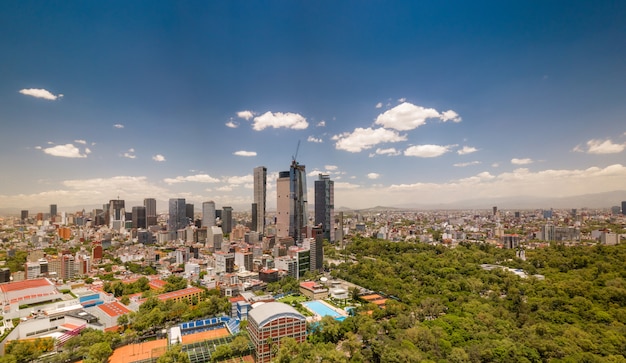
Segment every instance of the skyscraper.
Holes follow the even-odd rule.
[[[186,211],[186,203],[184,198],[170,198],[169,201],[169,210],[168,227],[168,231],[176,231],[185,228],[187,224]]]
[[[152,198],[147,198],[145,199],[144,200],[144,206],[146,210],[146,223],[147,227],[157,225],[156,199]]]
[[[315,182],[315,225],[321,225],[323,238],[333,243],[335,239],[334,232],[334,181],[332,181],[328,175],[319,174],[319,178]]]
[[[202,225],[203,227],[207,227],[207,229],[213,226],[215,226],[216,214],[215,207],[215,203],[212,201],[206,201],[208,202],[203,202],[202,207]]]
[[[224,206],[223,208],[222,215],[222,229],[223,233],[231,233],[232,231],[232,207],[228,206]]]
[[[626,201],[622,201],[621,204],[621,209],[622,215],[626,215]]]
[[[307,195],[305,166],[300,164],[294,158],[289,171],[280,172],[277,182],[277,237],[291,236],[297,242],[301,242],[303,238],[302,234],[306,231],[307,219]]]
[[[289,171],[279,172],[279,176],[276,182],[277,196],[276,228],[276,233],[277,237],[281,238],[289,236],[289,227],[290,205],[290,184]]]
[[[136,206],[132,207],[132,228],[143,229],[147,228],[146,221],[146,207],[142,206]]]
[[[267,179],[267,168],[263,166],[260,166],[253,169],[254,185],[254,197],[253,202],[256,206],[256,218],[252,222],[252,229],[264,234],[265,226],[266,199]]]
[[[194,212],[195,212],[194,208],[194,204],[188,204],[190,203],[186,204],[186,219],[187,217],[188,221],[193,222],[194,220]]]
[[[57,205],[55,204],[51,204],[50,207],[50,218],[53,219],[57,214]]]
[[[118,200],[110,200],[108,212],[109,212],[109,228],[118,231],[125,227],[125,204],[124,200],[116,199]]]

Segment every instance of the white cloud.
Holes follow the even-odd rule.
[[[257,153],[253,151],[247,151],[241,150],[233,153],[233,155],[239,156],[250,157],[257,156]]]
[[[369,128],[357,128],[351,133],[345,133],[333,136],[332,140],[336,141],[335,145],[336,149],[352,152],[359,152],[363,150],[371,148],[382,143],[406,141],[408,136],[404,135],[400,135],[397,131],[389,130],[382,128],[375,129]]]
[[[491,165],[493,168],[497,168],[501,165],[499,163],[495,162],[496,163],[492,163]]]
[[[229,192],[233,190],[233,188],[229,186],[224,186],[216,188],[217,191],[225,192]]]
[[[473,161],[469,162],[459,163],[453,164],[453,166],[458,167],[464,167],[481,164],[481,162],[479,161]]]
[[[379,109],[383,107],[383,106],[382,102],[378,102],[375,106],[375,108]]]
[[[254,117],[253,126],[253,130],[260,131],[268,127],[275,128],[281,128],[281,127],[300,130],[308,128],[308,123],[304,117],[296,113],[283,113],[279,112],[273,113],[269,111],[259,116]]]
[[[225,124],[225,125],[230,128],[236,128],[240,125],[239,124],[231,120],[229,121]]]
[[[88,148],[85,148],[85,154],[90,154],[91,152],[92,151]]]
[[[426,158],[437,157],[442,155],[450,151],[451,145],[446,146],[426,144],[427,145],[418,145],[412,146],[408,148],[404,151],[404,156],[412,156]]]
[[[334,171],[338,170],[338,166],[334,165],[325,165],[324,168],[328,171]]]
[[[237,112],[237,116],[240,118],[247,120],[250,120],[253,116],[254,118],[254,112],[247,110],[243,110],[245,111],[241,111]]]
[[[586,149],[579,145],[575,147],[573,151],[584,152],[591,154],[607,154],[620,153],[626,149],[626,144],[618,144],[614,143],[610,140],[603,140],[593,139],[586,142]]]
[[[225,183],[230,184],[241,185],[239,184],[253,183],[253,177],[252,173],[247,175],[241,176],[236,176],[226,177],[224,180]]]
[[[120,124],[114,124],[113,127],[119,129],[123,129],[124,127],[124,125]]]
[[[360,188],[360,185],[346,182],[335,182],[334,184],[334,188],[337,189],[347,190],[350,189],[356,189]]]
[[[399,103],[404,103],[406,100],[406,98],[401,98],[397,100]]]
[[[440,117],[443,122],[452,121],[456,123],[461,122],[462,119],[461,118],[456,112],[452,110],[448,110],[443,112]]]
[[[371,180],[377,179],[381,176],[380,175],[379,173],[375,173],[371,172],[373,173],[368,173],[367,175],[368,179],[373,179]]]
[[[394,148],[387,148],[385,149],[377,148],[375,152],[376,155],[382,155],[395,156],[400,155],[400,152]]]
[[[324,127],[326,126],[326,122],[323,120],[319,122],[316,125],[316,127]]]
[[[198,175],[182,176],[178,176],[174,178],[164,178],[164,182],[168,184],[174,184],[186,182],[209,183],[215,183],[219,182],[219,179],[212,177],[207,174],[196,174]]]
[[[63,97],[63,95],[61,94],[55,95],[53,94],[49,91],[45,89],[39,89],[32,88],[28,89],[23,89],[19,91],[19,93],[37,98],[41,98],[49,100],[56,100]]]
[[[77,143],[85,145],[88,143],[84,140],[80,140],[80,139],[78,140],[74,140],[75,143]]]
[[[123,153],[123,157],[131,159],[135,159],[136,157],[136,155],[134,155],[135,150],[133,149],[135,148],[131,148],[127,151]]]
[[[446,111],[440,114],[438,111],[432,108],[426,108],[406,102],[402,102],[402,103],[386,111],[378,116],[375,122],[375,124],[400,131],[406,131],[415,129],[425,124],[428,119],[437,118],[445,122],[447,121],[460,122],[461,119],[457,113],[451,110]]]
[[[35,146],[35,149],[40,150],[43,148],[40,146]]]
[[[313,136],[309,136],[307,139],[308,142],[319,143],[323,143],[323,140],[321,138],[317,138]]]
[[[435,109],[418,106],[405,102],[379,115],[376,120],[375,124],[400,131],[412,130],[425,124],[428,118],[437,118],[441,116],[439,114]]]
[[[82,154],[76,146],[72,144],[66,144],[64,145],[57,145],[53,147],[42,149],[44,153],[54,156],[72,158],[86,158],[87,156],[86,154]]]
[[[533,163],[533,160],[529,158],[513,158],[512,160],[511,158],[511,163],[515,165],[527,165]]]
[[[157,154],[152,157],[153,160],[158,162],[162,162],[166,161],[166,160],[164,156],[160,154]]]
[[[462,155],[470,154],[475,152],[479,150],[478,149],[474,147],[467,146],[463,146],[463,148],[459,150],[457,150],[457,154]]]

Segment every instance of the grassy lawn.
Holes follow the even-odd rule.
[[[308,300],[305,296],[301,295],[298,296],[292,295],[288,296],[287,296],[278,300],[279,301],[290,305],[295,302],[300,303],[304,302]]]

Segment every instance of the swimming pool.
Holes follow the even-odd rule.
[[[343,321],[346,317],[335,311],[320,301],[314,300],[315,301],[304,302],[301,304],[311,311],[316,314],[322,317],[327,316],[331,316],[339,321]]]

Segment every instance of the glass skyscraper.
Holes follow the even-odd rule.
[[[169,200],[169,207],[168,230],[171,231],[176,231],[185,228],[187,225],[186,206],[186,202],[184,198],[173,198]]]
[[[264,233],[265,225],[266,200],[267,178],[267,168],[263,166],[260,166],[253,169],[254,185],[254,196],[253,205],[255,205],[256,214],[254,212],[256,218],[252,221],[252,229],[261,233]]]
[[[319,174],[319,178],[315,182],[315,225],[321,225],[323,238],[333,243],[334,241],[334,181],[332,181],[328,175]]]

